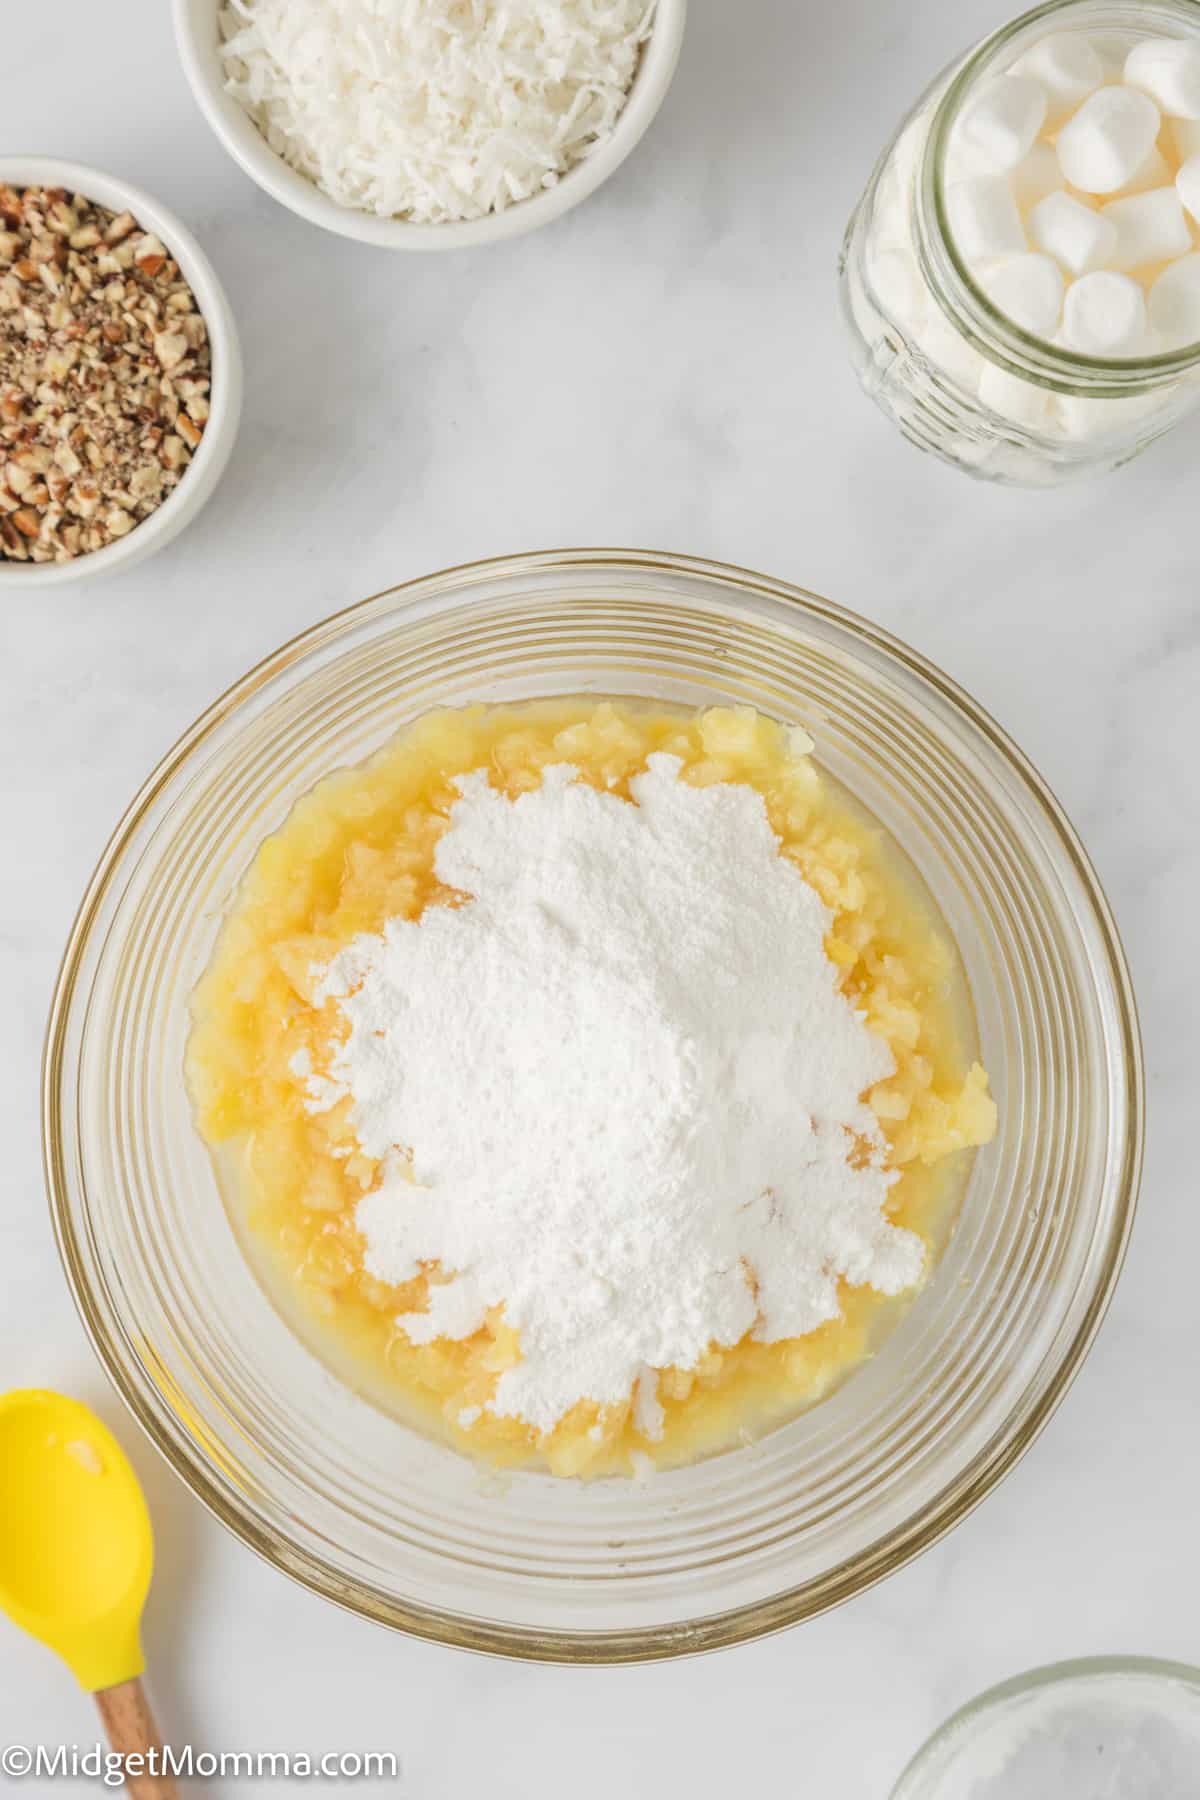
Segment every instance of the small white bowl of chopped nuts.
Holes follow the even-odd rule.
[[[180,221],[142,190],[88,166],[45,158],[0,156],[0,589],[83,580],[129,567],[170,542],[197,514],[214,491],[230,456],[241,410],[242,365],[232,311],[206,255]]]

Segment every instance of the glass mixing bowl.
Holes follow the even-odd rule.
[[[69,1280],[97,1350],[132,1412],[186,1483],[244,1541],[313,1589],[375,1620],[454,1645],[552,1661],[611,1662],[667,1657],[742,1641],[810,1616],[860,1591],[935,1541],[998,1482],[1046,1422],[1093,1338],[1119,1271],[1134,1208],[1142,1138],[1142,1068],[1130,979],[1107,905],[1073,831],[1039,777],[993,722],[940,672],[874,626],[815,596],[743,571],[667,555],[583,551],[509,558],[443,573],[382,594],[309,630],[246,676],[189,730],[136,797],[92,878],[71,937],[51,1015],[44,1077],[46,1162],[54,1219]],[[873,1359],[823,1403],[755,1443],[646,1481],[566,1482],[532,1472],[489,1481],[468,1460],[387,1418],[330,1375],[282,1322],[244,1261],[190,1113],[182,1075],[189,993],[208,960],[220,919],[256,846],[325,771],[366,757],[399,727],[433,706],[587,692],[697,705],[744,702],[811,731],[822,763],[876,815],[914,861],[957,938],[1001,1115],[998,1139],[976,1157],[957,1229],[933,1279]]]

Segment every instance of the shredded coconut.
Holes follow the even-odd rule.
[[[320,1075],[301,1056],[294,1066],[316,1112],[349,1095],[357,1140],[382,1166],[382,1181],[356,1208],[369,1272],[392,1284],[432,1271],[428,1309],[398,1319],[412,1342],[471,1336],[495,1307],[519,1333],[520,1360],[501,1375],[488,1409],[547,1431],[578,1401],[635,1402],[635,1423],[648,1438],[662,1431],[657,1370],[694,1367],[713,1344],[798,1337],[839,1315],[838,1278],[895,1295],[920,1279],[922,1242],[887,1220],[886,1144],[863,1094],[894,1069],[891,1052],[840,992],[824,944],[831,917],[815,892],[780,851],[759,793],[745,785],[689,786],[677,758],[659,753],[630,785],[634,803],[591,787],[567,764],[546,769],[541,788],[510,801],[479,770],[464,777],[434,861],[437,878],[466,897],[357,939],[318,974],[318,1001],[335,1000],[349,1031]]]
[[[366,0],[233,0],[221,13],[225,86],[251,116],[271,148],[343,206],[423,223],[479,219],[552,186],[613,131],[635,76],[642,45],[650,33],[656,0]]]

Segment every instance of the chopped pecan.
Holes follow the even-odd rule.
[[[183,477],[209,417],[211,354],[205,322],[170,250],[156,234],[142,230],[131,213],[114,213],[60,189],[15,189],[0,183],[0,558],[43,563],[70,560],[125,536],[156,509]]]

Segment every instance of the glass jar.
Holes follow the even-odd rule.
[[[1052,1765],[1053,1792],[1067,1796],[1102,1793],[1146,1800],[1175,1800],[1200,1791],[1200,1668],[1146,1657],[1103,1656],[1036,1668],[987,1690],[946,1720],[906,1769],[890,1800],[960,1800],[965,1793],[977,1797],[1048,1792],[1040,1777]],[[1102,1768],[1103,1789],[1092,1786]]]
[[[864,388],[912,442],[973,475],[1013,485],[1050,485],[1117,468],[1200,404],[1200,343],[1114,361],[1088,356],[1029,334],[998,309],[973,277],[948,227],[947,169],[956,121],[988,80],[1011,69],[1021,56],[1049,33],[1083,33],[1114,60],[1141,37],[1200,38],[1200,0],[1049,0],[986,39],[934,81],[881,156],[847,229],[840,263],[842,296],[855,365]]]

